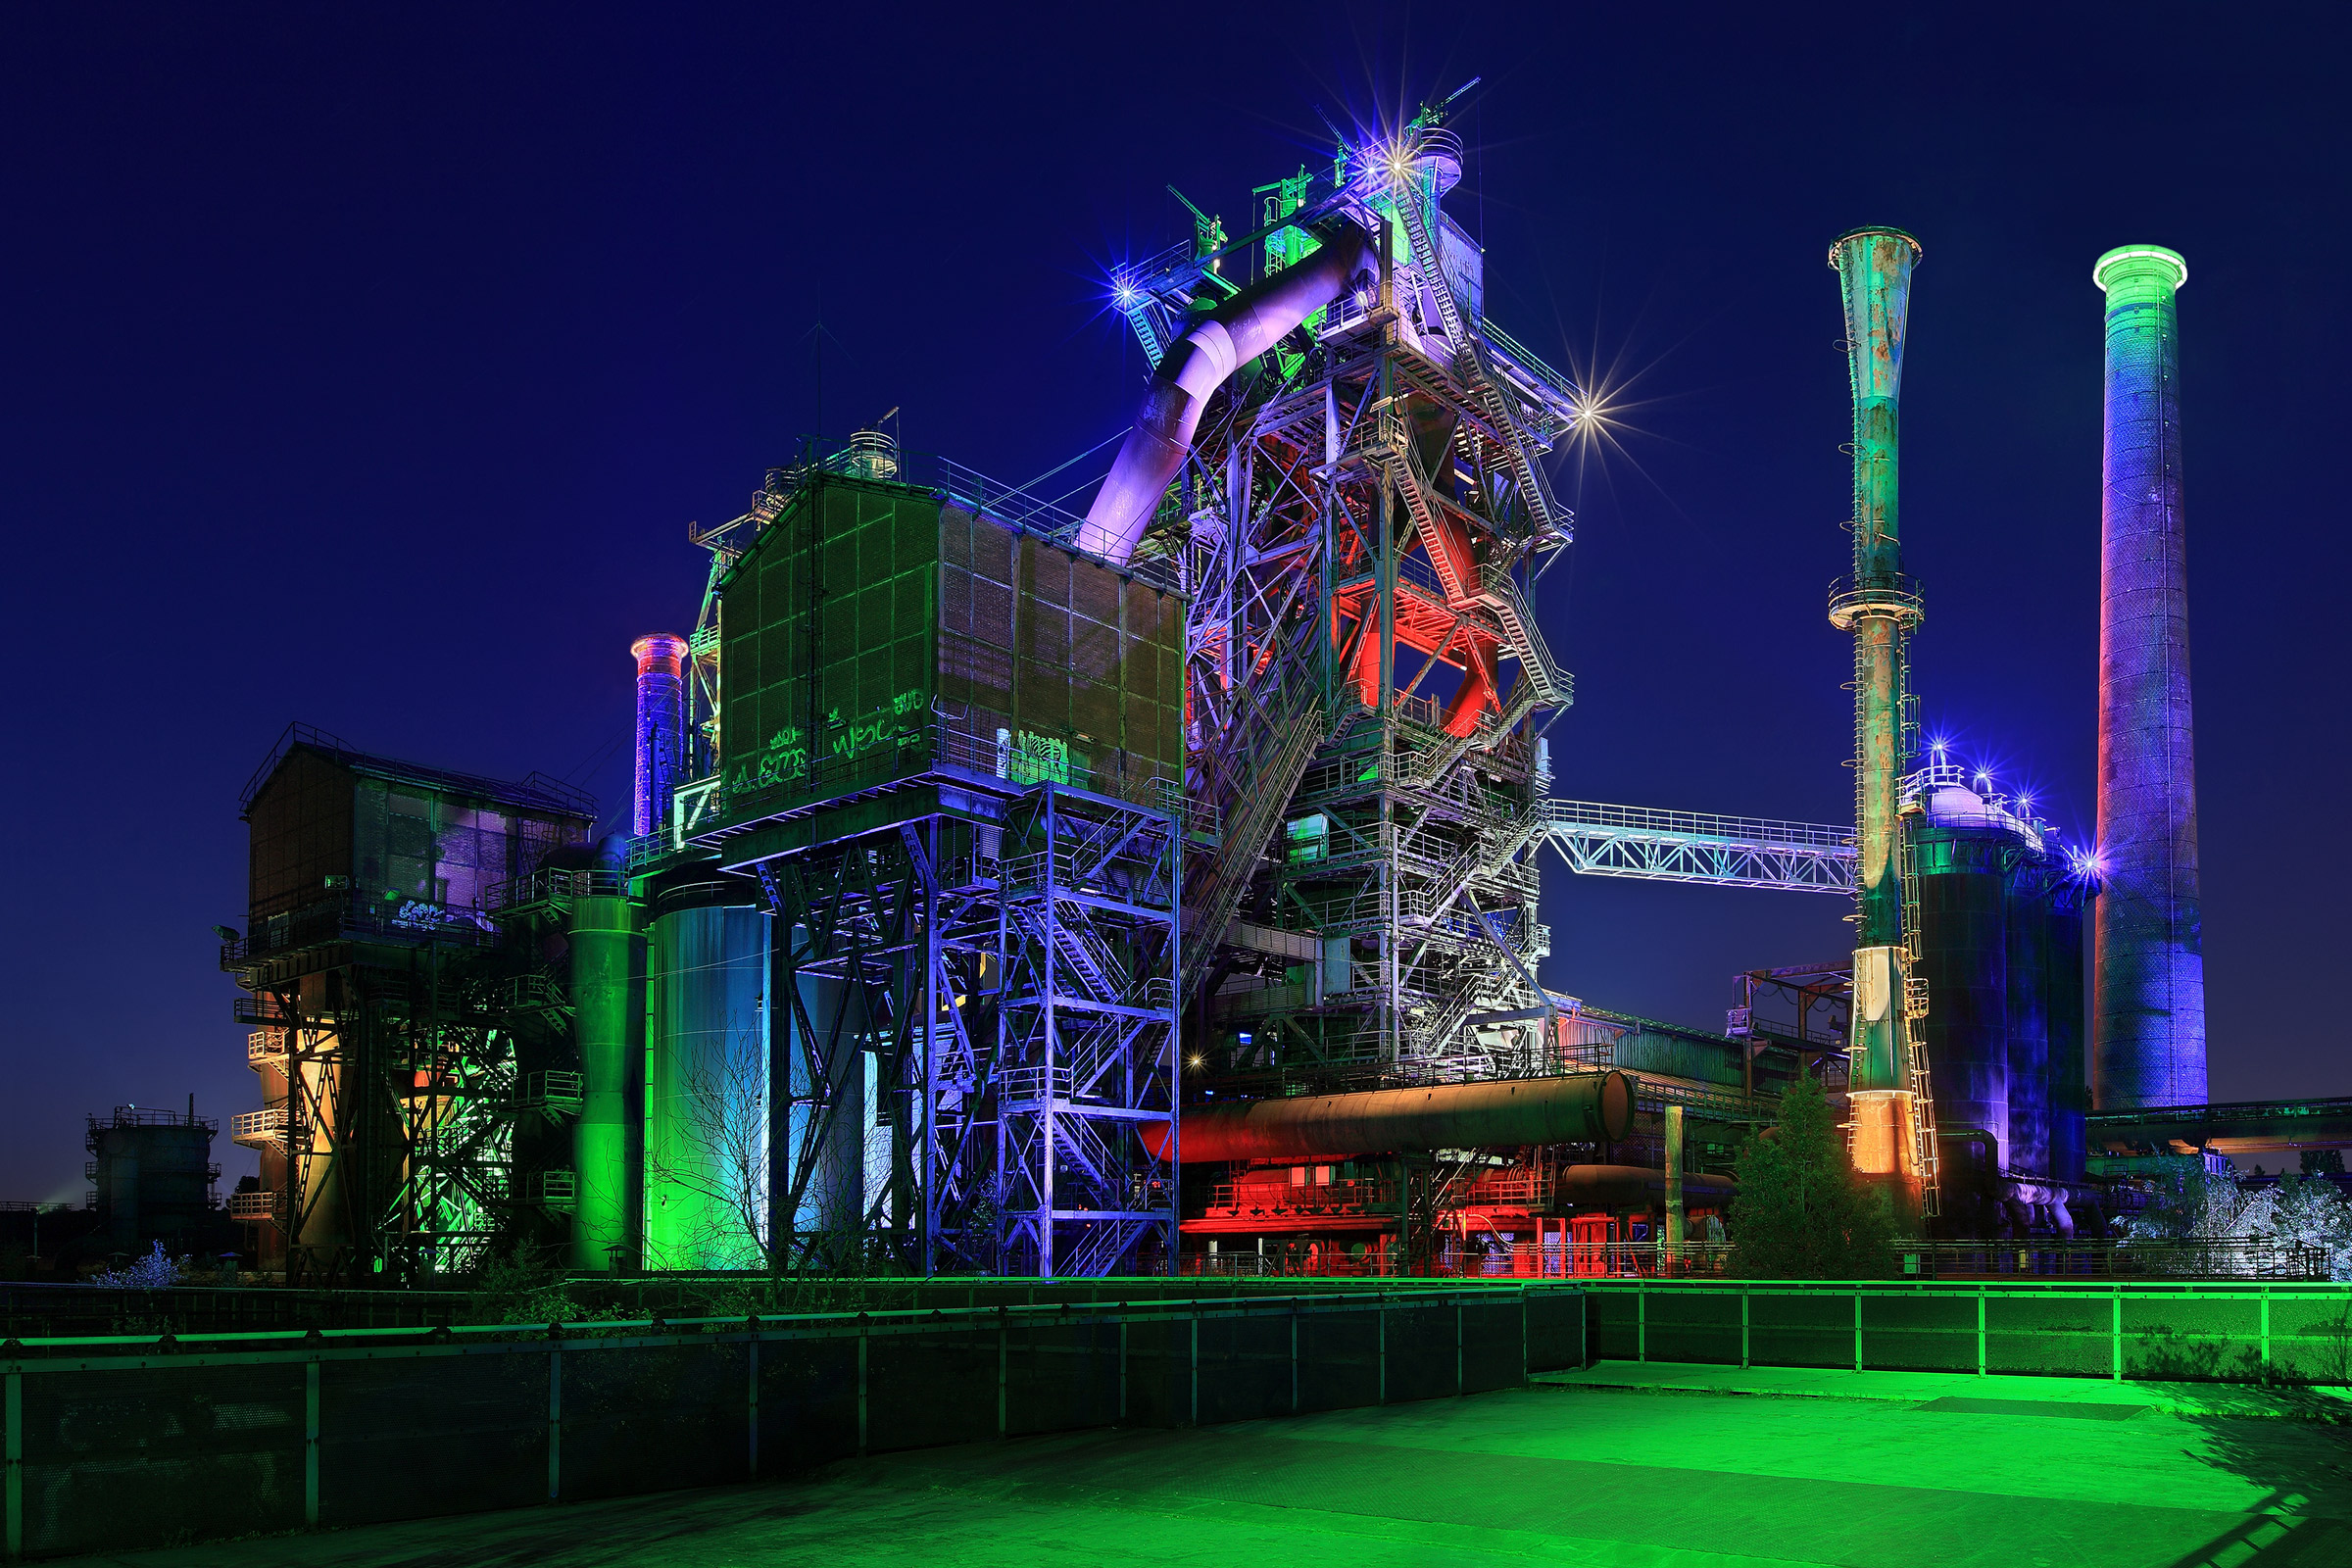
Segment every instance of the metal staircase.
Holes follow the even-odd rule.
[[[1242,787],[1223,793],[1233,804],[1220,846],[1205,864],[1186,912],[1186,930],[1202,935],[1185,945],[1186,972],[1182,993],[1189,997],[1206,970],[1218,937],[1230,924],[1249,886],[1261,852],[1290,802],[1325,733],[1326,721],[1319,697],[1301,681],[1278,696],[1288,699],[1266,725],[1269,739]]]

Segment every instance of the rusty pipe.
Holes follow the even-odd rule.
[[[1251,1160],[1337,1158],[1403,1151],[1516,1147],[1572,1142],[1607,1142],[1624,1138],[1631,1129],[1637,1082],[1626,1073],[1612,1071],[1564,1077],[1490,1081],[1413,1088],[1185,1106],[1180,1131],[1183,1158],[1190,1164]],[[1144,1138],[1164,1158],[1165,1127],[1147,1123]]]

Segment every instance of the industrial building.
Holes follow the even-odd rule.
[[[1925,608],[1899,558],[1897,408],[1918,242],[1894,228],[1859,228],[1835,242],[1853,395],[1852,567],[1829,607],[1854,644],[1855,822],[1811,824],[1553,799],[1547,735],[1573,702],[1536,612],[1575,528],[1544,463],[1586,414],[1581,390],[1486,315],[1485,256],[1445,206],[1464,161],[1444,108],[1255,190],[1244,239],[1216,220],[1111,280],[1113,299],[1154,367],[1141,411],[1084,516],[871,431],[804,446],[729,523],[694,532],[711,566],[692,632],[640,638],[632,832],[590,846],[591,802],[542,777],[507,784],[374,758],[297,725],[246,791],[254,859],[249,929],[226,947],[263,1100],[233,1130],[263,1154],[262,1188],[232,1200],[289,1279],[425,1279],[518,1242],[560,1250],[574,1270],[805,1268],[1063,1276],[1185,1271],[1568,1273],[1616,1244],[1719,1238],[1733,1150],[1801,1070],[1823,1075],[1847,1108],[1855,1163],[1931,1234],[1973,1237],[2103,1233],[2110,1200],[2085,1173],[2084,928],[2098,908],[2101,1110],[2202,1101],[2185,669],[2148,642],[2180,631],[2171,287],[2144,246],[2103,260],[2113,354],[2100,837],[2131,900],[2109,911],[2091,856],[1920,737],[1905,652]],[[1545,847],[1575,873],[1826,894],[1856,901],[1852,955],[1741,975],[1721,1033],[1642,1020],[1545,987],[1539,888]]]

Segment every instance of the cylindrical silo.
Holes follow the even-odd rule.
[[[1918,903],[1921,919],[1919,973],[1927,980],[1934,1006],[1915,1026],[1929,1057],[1937,1124],[1944,1133],[1982,1133],[1992,1139],[1992,1155],[2000,1166],[2014,1167],[2010,1107],[2010,954],[2004,863],[2012,836],[2001,828],[1941,825],[1931,816],[1914,829]]]
[[[2105,364],[2098,757],[2098,835],[2103,886],[2096,903],[2093,1100],[2101,1110],[2205,1102],[2207,1082],[2185,563],[2176,295],[2187,275],[2183,259],[2163,247],[2132,244],[2108,252],[2094,266],[2094,281],[2105,292]]]
[[[756,882],[702,865],[664,872],[648,891],[643,1216],[646,1267],[656,1269],[752,1269],[765,1266],[769,1196],[769,959],[771,919]]]
[[[686,640],[673,634],[656,633],[637,638],[630,650],[636,662],[635,757],[632,832],[641,839],[666,825],[672,795],[684,764],[686,702],[684,662],[689,652]]]
[[[574,900],[570,932],[570,984],[575,1035],[584,1081],[584,1103],[573,1133],[577,1193],[570,1264],[581,1271],[638,1267],[639,1121],[635,1104],[641,1084],[643,942],[638,930],[638,906],[627,895],[625,842],[614,838],[601,845],[591,892]]]

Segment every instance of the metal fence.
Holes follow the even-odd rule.
[[[1518,1387],[1531,1371],[1583,1364],[1586,1354],[1580,1292],[1492,1288],[1326,1292],[1255,1298],[919,1310],[783,1318],[330,1333],[12,1342],[5,1344],[6,1547],[12,1557],[130,1549],[203,1538],[392,1520],[737,1482],[866,1453],[1117,1424],[1180,1427]]]
[[[2103,1377],[2179,1381],[2352,1383],[2352,1286],[2283,1283],[1984,1283],[1646,1281],[1586,1280],[1592,1350],[1595,1358],[1718,1364]]]
[[[2260,1241],[2071,1241],[2029,1239],[2021,1241],[1905,1241],[1890,1245],[1889,1273],[1908,1279],[2010,1278],[2323,1282],[2329,1278],[2330,1261],[2326,1250]],[[1735,1253],[1729,1243],[1575,1243],[1568,1246],[1568,1266],[1560,1266],[1561,1244],[1519,1243],[1488,1256],[1486,1273],[1674,1279],[1734,1277]]]

